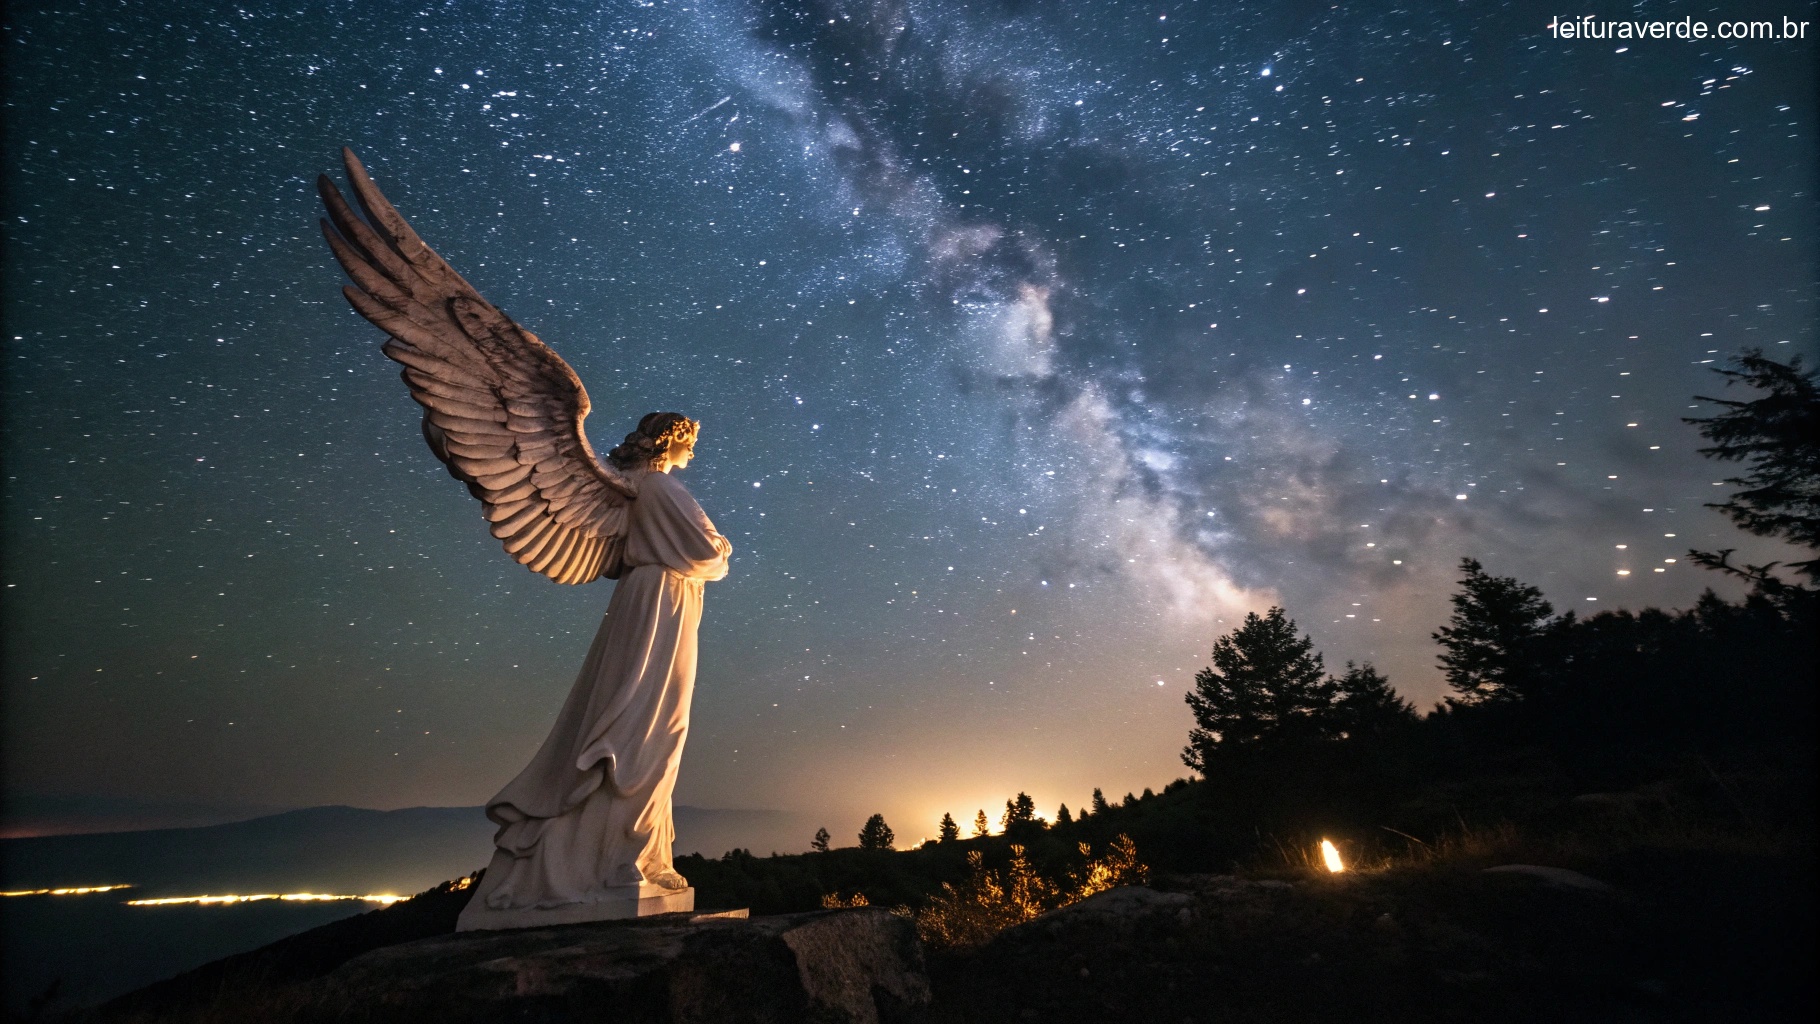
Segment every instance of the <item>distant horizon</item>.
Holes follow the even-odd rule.
[[[119,805],[120,811],[90,813],[86,824],[67,817],[62,823],[37,826],[17,823],[24,816],[0,809],[0,841],[81,836],[104,836],[208,828],[245,823],[311,811],[348,810],[387,814],[422,810],[473,813],[476,834],[490,834],[493,827],[484,817],[484,805],[411,805],[387,808],[364,807],[348,804],[319,804],[291,807],[237,808],[186,801],[158,801],[90,796],[70,798],[66,802]],[[715,858],[738,846],[756,853],[806,853],[817,828],[830,828],[832,848],[856,846],[859,827],[872,812],[837,814],[770,808],[718,808],[676,804],[679,825],[678,856],[695,852]],[[753,841],[729,842],[721,850],[686,849],[685,833],[692,815],[724,815],[774,819],[803,833],[786,843],[761,843]],[[906,849],[936,837],[939,818],[926,823],[904,817],[895,822],[886,819],[897,834],[897,848]],[[966,835],[971,833],[974,812],[984,810],[988,814],[989,835],[1003,834],[999,805],[950,810]],[[1038,806],[1037,817],[1052,821],[1057,808]],[[1084,799],[1078,803],[1066,802],[1077,815],[1090,803]],[[33,802],[58,803],[60,798],[33,797]],[[1116,792],[1105,799],[1117,804],[1126,794]],[[854,819],[851,828],[833,826],[845,825],[848,818]],[[1142,788],[1161,791],[1161,786]]]
[[[342,809],[388,813],[415,810],[473,811],[478,816],[484,816],[484,805],[450,804],[413,804],[395,807],[364,807],[352,804],[268,805],[256,807],[174,800],[165,801],[85,795],[69,797],[31,796],[9,798],[0,808],[0,840],[75,835],[91,835],[190,828],[203,828],[231,824],[304,811]],[[114,806],[110,811],[92,810],[86,813],[93,826],[76,823],[79,812],[68,814],[68,825],[46,825],[42,831],[19,831],[34,826],[17,822],[47,816],[47,810],[17,814],[12,807],[23,800],[48,806],[60,803]],[[710,813],[793,816],[799,813],[772,808],[716,808],[677,804],[677,810]],[[101,823],[122,821],[166,822],[122,829]]]

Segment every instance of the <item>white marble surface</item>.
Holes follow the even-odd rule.
[[[662,914],[694,911],[694,891],[692,887],[674,890],[647,883],[628,887],[616,897],[610,890],[600,900],[544,907],[489,908],[479,899],[472,900],[460,916],[456,928],[457,932],[527,928],[646,917]]]
[[[525,909],[540,920],[549,914],[539,908],[627,902],[627,908],[576,918],[590,921],[642,915],[622,893],[641,885],[651,888],[647,900],[683,890],[688,881],[675,871],[672,795],[688,729],[704,584],[726,576],[731,547],[681,483],[667,473],[668,463],[641,478],[638,498],[631,503],[625,549],[626,566],[580,673],[546,740],[525,770],[488,803],[487,814],[498,826],[495,853],[472,901],[472,921]],[[672,899],[652,914],[693,908]],[[685,447],[677,464],[688,462]]]

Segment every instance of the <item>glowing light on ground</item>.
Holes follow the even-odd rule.
[[[410,897],[388,894],[348,895],[306,893],[285,894],[211,895],[160,898],[125,901],[132,906],[155,906],[185,904],[218,905],[271,900],[294,901],[359,901],[389,904],[404,900]]]
[[[112,885],[9,891],[0,892],[0,897],[32,896],[37,895],[81,895],[105,892],[133,887],[129,884]]]
[[[1344,868],[1339,852],[1333,843],[1323,838],[1320,845],[1323,861],[1328,871],[1332,873],[1342,872]]]

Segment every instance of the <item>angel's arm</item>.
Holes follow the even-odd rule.
[[[433,452],[482,504],[491,531],[514,560],[561,583],[580,583],[618,574],[626,529],[626,502],[637,495],[636,484],[597,459],[581,427],[590,405],[578,376],[555,352],[488,302],[419,238],[373,183],[353,152],[343,149],[348,178],[366,219],[358,217],[326,175],[317,182],[330,218],[321,223],[326,240],[353,282],[342,291],[357,312],[390,335],[381,350],[399,364],[413,399],[424,407],[423,433]]]
[[[721,579],[727,574],[731,545],[727,538],[717,531],[705,512],[680,482],[666,474],[654,473],[644,480],[636,512],[640,525],[640,536],[633,542],[647,549],[637,552],[640,556],[663,564],[684,576],[711,581]]]

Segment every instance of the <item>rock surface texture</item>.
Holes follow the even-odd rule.
[[[873,907],[736,920],[708,920],[701,914],[497,932],[449,932],[466,891],[445,887],[408,904],[348,919],[143,990],[78,1020],[116,1024],[407,1024],[411,1022],[878,1022],[882,1024],[1214,1024],[1358,1024],[1377,1021],[1489,1024],[1674,1024],[1815,1020],[1814,920],[1799,896],[1812,885],[1805,860],[1728,857],[1691,862],[1678,850],[1652,861],[1587,863],[1612,889],[1562,883],[1561,869],[1486,871],[1472,862],[1334,875],[1308,872],[1264,879],[1194,874],[1160,875],[1154,886],[1113,889],[1004,931],[982,945],[921,948],[908,921]]]
[[[540,1022],[603,1021],[649,1024],[892,1024],[922,1020],[931,997],[920,945],[910,922],[879,909],[866,908],[739,920],[678,915],[635,921],[442,936],[376,950],[349,961],[320,982],[332,1000],[366,1019],[459,1022],[534,1021]]]
[[[1297,876],[1291,880],[1191,874],[1159,877],[1155,886],[1113,889],[1007,930],[982,947],[930,954],[934,1024],[1136,1024],[1142,1022],[1213,1024],[1356,1024],[1367,1021],[1471,1022],[1477,1024],[1748,1019],[1744,1016],[1676,1017],[1660,986],[1673,979],[1647,938],[1662,932],[1647,906],[1611,898],[1603,892],[1556,884],[1550,875],[1463,869]]]

